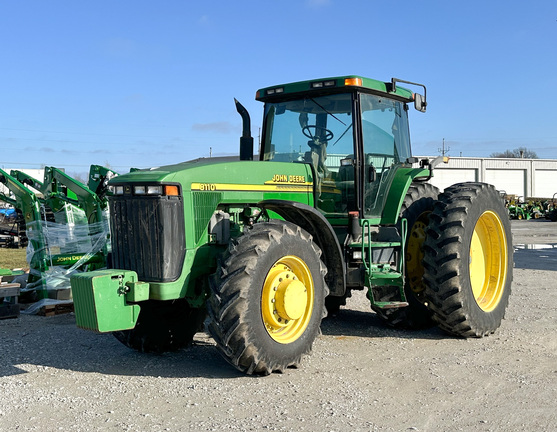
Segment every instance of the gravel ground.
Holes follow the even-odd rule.
[[[518,430],[541,431],[555,430],[557,423],[557,293],[554,279],[557,275],[557,224],[544,221],[513,221],[514,242],[516,246],[513,292],[506,318],[498,331],[489,337],[471,340],[455,339],[435,328],[417,333],[385,328],[372,311],[362,292],[357,292],[337,318],[325,320],[322,327],[323,335],[315,342],[312,356],[306,358],[300,369],[263,377],[248,377],[238,373],[219,357],[207,333],[198,334],[191,348],[175,353],[161,355],[139,354],[123,346],[110,335],[98,335],[76,328],[73,314],[45,317],[23,315],[17,319],[0,321],[0,431],[94,431],[224,431],[231,430],[254,431],[439,431],[468,430],[481,431]]]

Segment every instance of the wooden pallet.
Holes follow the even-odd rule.
[[[39,311],[37,315],[44,316],[48,316],[46,317],[52,316],[70,313],[74,311],[74,307],[73,303],[63,303],[65,304],[48,305],[42,306]]]
[[[19,317],[20,315],[20,305],[18,304],[0,303],[0,320],[4,319],[15,318]]]
[[[5,283],[0,285],[0,319],[15,318],[19,317],[20,313],[20,306],[18,303],[18,297],[20,293],[20,285],[12,283]],[[9,301],[5,299],[8,297]]]

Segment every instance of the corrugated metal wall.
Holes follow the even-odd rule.
[[[442,190],[452,184],[465,181],[479,181],[493,184],[499,190],[504,191],[508,194],[513,194],[523,197],[551,198],[557,191],[557,160],[525,159],[481,158],[454,157],[449,159],[449,163],[439,165],[435,170],[431,182]],[[429,156],[428,159],[433,159],[437,156]],[[425,158],[420,155],[419,159]]]

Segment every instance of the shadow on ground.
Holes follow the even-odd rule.
[[[0,377],[26,373],[25,364],[82,372],[90,372],[110,375],[149,376],[168,378],[202,377],[219,379],[244,377],[245,375],[237,371],[224,360],[218,353],[213,342],[206,333],[197,334],[192,346],[177,352],[160,354],[139,353],[124,346],[109,334],[97,334],[77,328],[75,324],[75,317],[69,314],[50,317],[23,316],[13,321],[3,329],[2,348],[0,355]],[[370,338],[405,338],[442,339],[450,337],[436,328],[418,331],[397,330],[386,326],[373,312],[363,312],[343,308],[336,317],[323,320],[322,333],[326,336],[348,336]]]
[[[521,269],[548,270],[551,271],[557,271],[557,244],[552,243],[550,244],[519,244],[514,246],[514,267]]]

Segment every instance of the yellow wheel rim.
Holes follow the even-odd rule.
[[[508,254],[507,249],[507,240],[501,220],[494,212],[488,211],[482,214],[476,224],[472,237],[470,251],[470,278],[473,294],[476,302],[483,311],[489,312],[495,309],[499,303],[504,292],[507,275]]]
[[[269,335],[278,343],[287,344],[296,341],[305,331],[311,318],[314,300],[314,286],[311,272],[303,260],[294,256],[285,256],[277,261],[269,271],[264,281],[261,301],[262,315],[263,321]]]
[[[429,212],[423,212],[413,225],[408,236],[406,251],[406,263],[407,281],[411,290],[417,294],[423,292],[425,285],[423,280],[424,270],[422,262],[424,255],[422,246],[426,238],[426,231]]]

